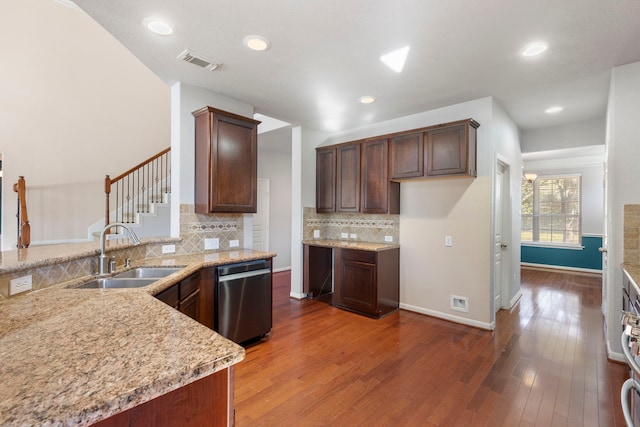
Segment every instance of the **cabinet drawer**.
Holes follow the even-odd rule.
[[[200,274],[196,273],[185,279],[180,282],[180,300],[184,299],[194,292],[194,291],[198,289],[200,284]]]
[[[177,309],[179,302],[179,285],[175,285],[156,295],[156,298]]]
[[[372,263],[372,264],[376,263],[376,252],[374,251],[359,250],[349,249],[342,249],[342,259],[363,262],[368,263]]]

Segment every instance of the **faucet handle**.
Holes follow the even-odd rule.
[[[113,256],[111,256],[109,264],[109,273],[112,273],[116,271],[116,259],[115,255]]]
[[[131,266],[131,262],[130,258],[127,257],[125,260],[124,268],[125,267],[129,267]]]

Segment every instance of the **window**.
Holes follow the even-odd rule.
[[[570,176],[542,176],[533,181],[522,180],[522,223],[521,238],[522,242],[534,242],[556,244],[581,245],[581,175],[572,175]]]

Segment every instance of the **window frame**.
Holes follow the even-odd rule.
[[[563,174],[558,174],[538,175],[532,183],[533,210],[533,214],[523,214],[522,197],[521,200],[521,215],[520,238],[522,246],[530,246],[555,248],[574,249],[576,250],[585,249],[582,243],[583,235],[582,229],[583,225],[583,173],[567,173]],[[540,181],[546,179],[560,179],[563,178],[579,178],[579,226],[577,231],[578,235],[578,243],[557,242],[526,240],[522,240],[522,236],[524,221],[524,217],[531,217],[532,221],[532,226],[531,230],[533,239],[536,218],[540,218],[539,213],[535,213],[539,208],[538,202],[540,195]],[[521,180],[526,181],[524,177]]]

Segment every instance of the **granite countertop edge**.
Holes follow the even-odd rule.
[[[315,246],[337,248],[344,248],[361,250],[372,251],[382,251],[400,248],[400,244],[354,241],[333,240],[317,239],[310,239],[308,240],[303,240],[302,244],[311,246]]]
[[[183,267],[178,271],[145,287],[130,289],[75,289],[81,284],[96,276],[87,276],[0,301],[0,356],[5,360],[15,360],[21,364],[4,363],[0,368],[0,378],[5,390],[0,392],[0,423],[24,425],[36,424],[89,425],[152,399],[233,365],[244,359],[245,349],[152,297],[203,268],[232,263],[275,257],[277,253],[239,249],[183,255],[173,254],[134,262],[132,266]],[[84,370],[86,354],[93,354],[92,359],[114,358],[114,368],[98,366],[105,376],[62,391],[47,388],[51,382],[50,377],[58,375],[75,381],[76,372]],[[118,370],[117,365],[130,366],[131,362],[143,370],[148,365],[155,366],[155,370],[143,371],[140,382],[125,376],[121,386],[111,378],[119,378],[124,369]],[[112,338],[129,350],[105,352],[99,344],[93,348],[92,343],[100,343]],[[78,395],[106,395],[89,404],[84,400],[74,406]],[[30,361],[21,360],[18,354],[33,348],[39,349]],[[69,335],[79,340],[80,344],[66,348]],[[47,330],[47,340],[42,341],[42,335],[33,334],[34,330]],[[140,322],[141,318],[155,318],[155,322]],[[129,358],[138,348],[138,356],[140,360]],[[146,342],[147,336],[155,336],[154,340]],[[47,367],[43,360],[54,361]],[[163,340],[168,330],[174,332]],[[161,355],[153,358],[146,353]],[[165,366],[169,361],[178,365]],[[73,394],[65,399],[64,393]],[[38,336],[38,343],[31,343]],[[154,346],[150,351],[145,345]]]

